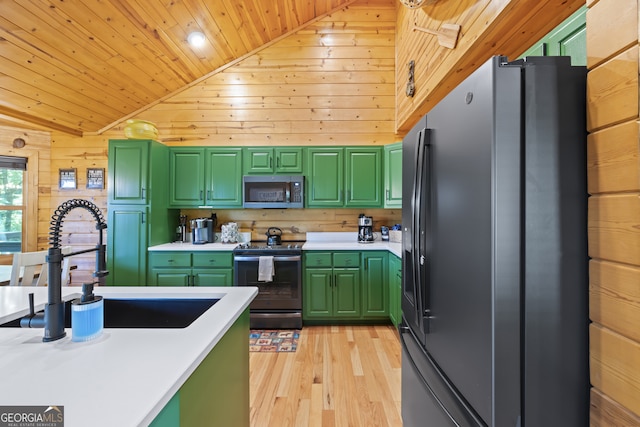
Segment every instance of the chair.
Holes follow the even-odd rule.
[[[48,251],[43,251],[14,253],[11,276],[9,286],[45,286],[48,282],[48,265],[46,258]],[[61,282],[63,286],[68,285],[70,278],[70,257],[64,257],[62,263],[62,273]],[[62,247],[62,253],[67,254],[71,252],[71,246]]]

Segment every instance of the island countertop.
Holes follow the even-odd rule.
[[[215,287],[209,288],[97,287],[95,293],[106,297],[139,298],[214,298],[221,299],[189,326],[181,329],[105,329],[101,336],[91,342],[71,342],[71,328],[66,328],[67,336],[54,342],[43,343],[43,329],[0,328],[0,375],[3,385],[0,391],[0,405],[29,405],[64,406],[65,426],[126,426],[148,425],[209,353],[256,296],[257,287]],[[34,292],[36,310],[42,308],[47,300],[47,288],[25,287],[1,287],[0,292],[0,324],[28,313],[28,293]],[[63,287],[63,299],[67,300],[80,295],[79,287]]]

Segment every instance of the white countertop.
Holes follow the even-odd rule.
[[[394,242],[382,241],[380,239],[379,233],[374,233],[375,238],[374,242],[368,243],[359,243],[357,240],[357,233],[353,232],[308,232],[306,242],[301,249],[306,250],[325,250],[329,251],[340,250],[352,250],[356,251],[379,250],[386,250],[401,258],[402,251],[402,244]],[[149,251],[232,251],[238,244],[211,243],[195,245],[191,243],[186,243],[174,242],[153,246],[148,248]]]
[[[42,343],[43,329],[0,328],[0,405],[64,405],[65,427],[86,426],[127,426],[148,425],[217,343],[257,294],[256,287],[215,287],[207,288],[185,287],[167,288],[145,287],[97,287],[95,293],[103,296],[135,298],[222,298],[188,327],[181,329],[106,329],[98,339],[86,342],[71,342],[71,329],[67,328],[67,336],[54,342]],[[0,324],[28,313],[28,293],[34,291],[36,310],[47,302],[47,288],[0,286]],[[81,292],[77,287],[63,287],[63,299],[73,298]]]
[[[402,254],[402,244],[400,243],[385,241],[380,240],[380,233],[374,232],[375,241],[368,243],[362,243],[358,242],[358,236],[357,232],[308,232],[306,242],[303,247],[303,250],[325,250],[329,251],[338,250],[352,250],[356,251],[379,250],[386,250],[401,258]]]
[[[197,244],[177,242],[172,243],[169,243],[152,246],[148,248],[148,251],[232,251],[239,243],[217,243]]]

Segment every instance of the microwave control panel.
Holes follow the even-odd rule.
[[[291,185],[291,202],[297,203],[302,202],[302,182],[292,182]]]

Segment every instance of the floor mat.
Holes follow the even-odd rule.
[[[288,330],[280,329],[278,330],[250,330],[249,340],[250,348],[250,352],[294,352],[296,351],[301,330]]]

